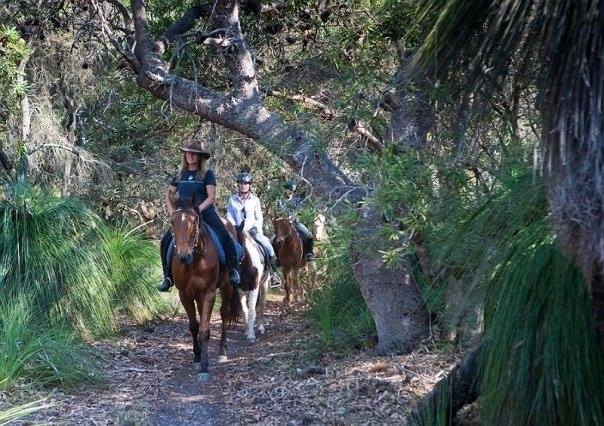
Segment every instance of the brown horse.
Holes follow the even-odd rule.
[[[193,341],[194,363],[199,363],[198,382],[207,381],[210,377],[208,369],[209,364],[208,345],[210,337],[209,326],[217,290],[220,287],[222,302],[220,311],[222,322],[222,330],[219,354],[219,362],[226,362],[226,334],[228,326],[236,320],[238,309],[238,304],[232,287],[228,284],[226,267],[220,265],[218,255],[212,237],[206,233],[202,218],[198,213],[191,199],[177,200],[175,211],[171,214],[171,230],[173,234],[175,246],[172,267],[173,281],[179,292],[180,300],[188,316],[189,326]],[[199,322],[196,316],[199,312]]]
[[[286,291],[285,303],[290,306],[292,295],[295,300],[300,300],[302,296],[301,288],[298,285],[298,273],[300,269],[305,267],[307,262],[304,256],[302,239],[295,228],[290,218],[275,218],[273,221],[275,231],[275,235],[273,243],[278,260],[281,265],[283,270],[285,291]]]
[[[237,236],[244,249],[244,256],[242,264],[242,285],[238,292],[245,323],[245,332],[247,340],[251,342],[256,340],[254,329],[256,318],[256,306],[258,306],[258,332],[264,335],[266,324],[264,313],[267,293],[272,275],[263,261],[262,251],[258,242],[251,237],[248,232],[242,230],[243,224],[237,228]]]

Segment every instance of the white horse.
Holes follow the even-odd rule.
[[[245,333],[248,341],[253,342],[257,339],[254,330],[257,316],[258,318],[258,333],[264,334],[266,327],[266,322],[264,313],[267,294],[272,275],[265,262],[260,245],[245,231],[237,228],[237,236],[239,241],[244,247],[244,257],[242,262],[241,275],[242,280],[240,289],[238,290],[245,324]]]

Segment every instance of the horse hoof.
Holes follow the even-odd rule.
[[[210,373],[205,372],[203,373],[198,373],[197,378],[197,382],[200,383],[204,383],[208,382],[211,378],[211,377]]]
[[[256,339],[254,335],[249,336],[248,334],[246,337],[246,338],[249,343],[253,343],[257,340]]]
[[[262,335],[264,334],[266,330],[265,329],[264,325],[260,325],[258,328],[258,332]]]
[[[218,356],[217,362],[220,363],[224,363],[228,362],[228,357],[225,355],[222,355]]]

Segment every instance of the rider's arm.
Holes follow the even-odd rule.
[[[169,217],[174,212],[175,196],[177,189],[176,187],[172,185],[168,187],[165,198],[166,208]]]
[[[255,211],[256,225],[258,232],[263,233],[263,215],[259,199],[257,199],[257,202],[255,207]]]
[[[206,185],[206,189],[208,197],[200,204],[198,208],[199,212],[202,212],[213,204],[215,200],[216,186],[214,185]]]
[[[235,226],[237,226],[237,224],[235,218],[235,208],[232,197],[231,199],[230,197],[227,206],[227,220]]]

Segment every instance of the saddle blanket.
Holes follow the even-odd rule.
[[[221,265],[226,265],[226,258],[225,249],[220,237],[220,236],[216,230],[207,224],[204,224],[206,231],[211,237],[213,241],[218,255],[219,261]],[[237,254],[237,258],[239,262],[242,260],[244,253],[243,247],[237,240],[233,240]]]

